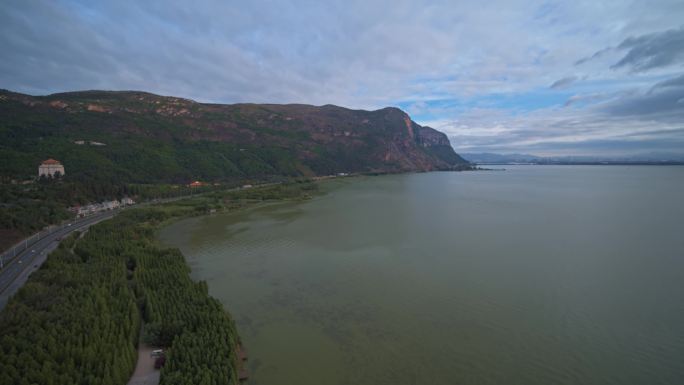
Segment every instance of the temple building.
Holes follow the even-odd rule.
[[[55,177],[55,174],[59,173],[59,177],[65,175],[65,170],[63,165],[58,161],[54,159],[50,158],[42,162],[38,170],[38,176]]]

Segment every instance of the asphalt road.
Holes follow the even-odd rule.
[[[159,384],[160,378],[160,370],[154,368],[155,358],[150,355],[156,348],[152,347],[140,342],[138,349],[138,359],[136,367],[133,374],[128,383],[128,385],[155,385]]]
[[[4,260],[4,266],[0,272],[0,310],[4,307],[9,299],[26,281],[31,273],[39,268],[46,258],[49,253],[57,247],[61,238],[66,236],[77,230],[83,230],[96,223],[114,216],[119,210],[114,210],[101,213],[74,221],[67,224],[42,238],[27,249],[10,260]]]
[[[48,254],[56,248],[62,238],[77,230],[83,230],[96,223],[112,217],[122,209],[118,209],[111,211],[107,211],[73,221],[68,223],[48,234],[22,252],[10,259],[5,258],[3,262],[3,267],[0,271],[0,310],[2,310],[10,298],[26,281],[31,273],[39,268],[46,258]],[[156,200],[136,205],[136,207],[165,203],[188,198],[188,196],[176,197]]]

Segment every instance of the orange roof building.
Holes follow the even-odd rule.
[[[38,174],[39,177],[43,176],[50,177],[55,177],[56,175],[61,176],[65,175],[65,170],[63,165],[58,161],[51,158],[44,161],[39,165]]]

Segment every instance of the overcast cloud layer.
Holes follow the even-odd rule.
[[[524,152],[541,155],[630,155],[655,152],[684,154],[684,2],[680,0],[628,1],[550,1],[516,0],[480,2],[432,1],[207,1],[71,1],[7,0],[0,3],[0,87],[33,95],[82,89],[141,90],[211,102],[248,102],[336,104],[353,108],[374,109],[394,104],[408,111],[416,121],[447,132],[458,152]]]

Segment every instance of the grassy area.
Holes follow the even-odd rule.
[[[202,214],[215,210],[234,210],[268,200],[307,199],[317,191],[317,185],[310,182],[299,182],[235,191],[217,191],[164,205],[126,210],[113,219],[93,226],[82,239],[68,238],[60,246],[34,274],[0,314],[0,385],[21,384],[125,384],[134,369],[139,331],[142,325],[146,341],[167,349],[167,360],[161,374],[161,384],[237,384],[237,373],[235,347],[239,340],[233,321],[217,300],[208,295],[206,282],[192,282],[189,268],[179,250],[160,247],[154,240],[154,232],[160,226],[178,218]]]

